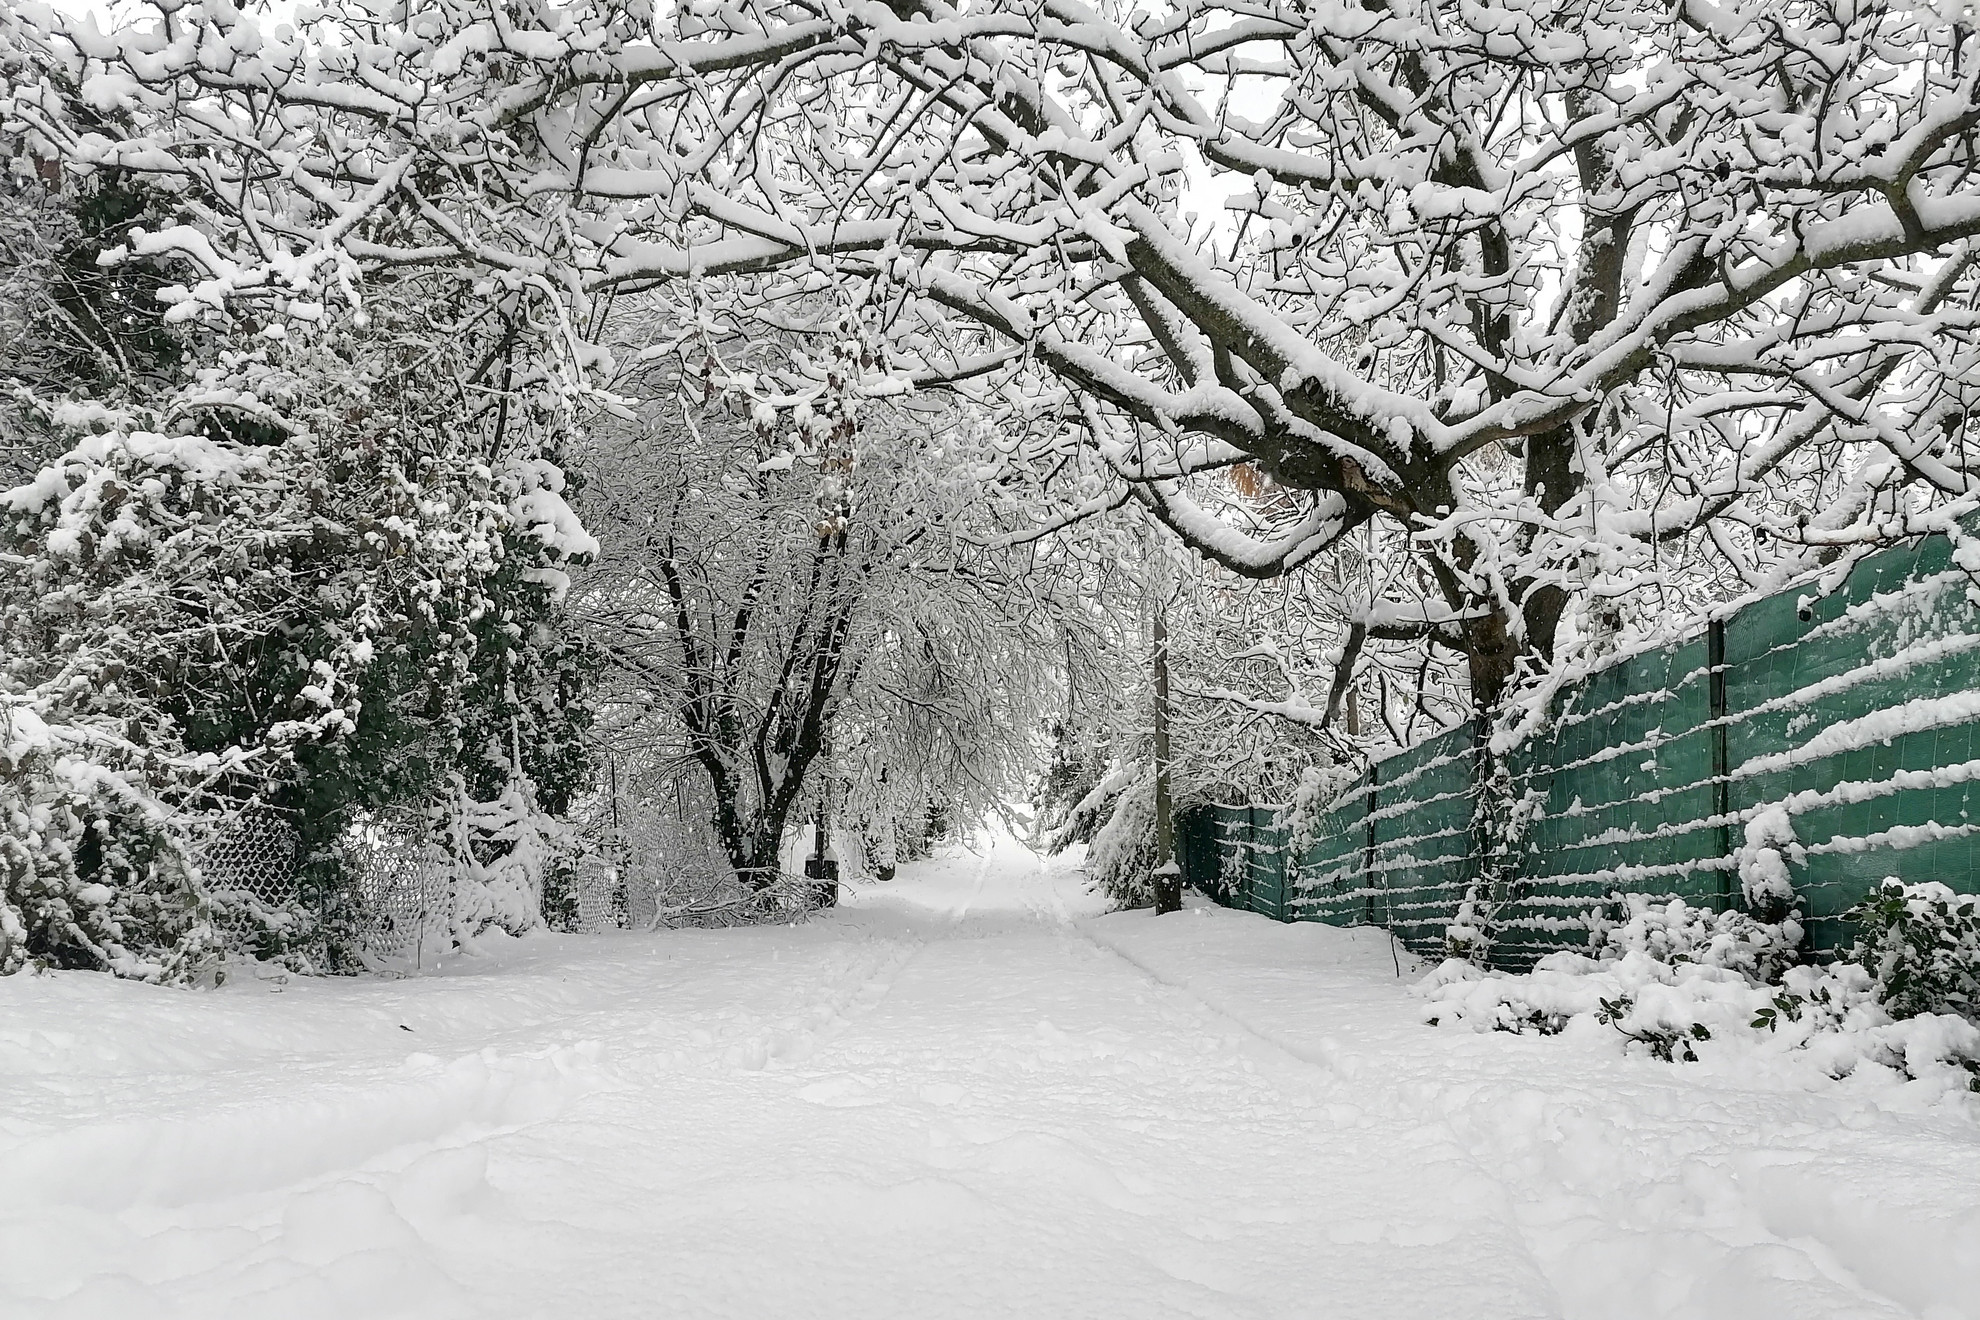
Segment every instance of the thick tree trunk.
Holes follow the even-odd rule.
[[[1519,647],[1512,637],[1505,614],[1494,608],[1483,617],[1470,621],[1465,630],[1468,644],[1466,658],[1475,718],[1489,722],[1497,715],[1510,687],[1519,656]]]
[[[725,859],[738,880],[753,891],[761,891],[774,882],[780,871],[780,852],[787,816],[773,806],[747,815],[742,811],[733,790],[718,781],[715,787],[716,799],[713,822]]]
[[[746,878],[753,888],[762,889],[775,882],[781,872],[781,848],[787,822],[786,813],[770,809],[760,813],[754,827],[752,845],[752,871]]]

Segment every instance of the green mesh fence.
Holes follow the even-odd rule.
[[[1517,968],[1554,949],[1580,947],[1629,892],[1722,907],[1740,901],[1739,853],[1749,824],[1763,812],[1784,811],[1797,836],[1789,862],[1815,950],[1833,949],[1851,937],[1839,916],[1884,876],[1941,881],[1962,892],[1980,892],[1980,822],[1973,819],[1980,760],[1980,592],[1942,535],[1861,560],[1842,579],[1758,600],[1696,638],[1625,658],[1560,697],[1547,730],[1508,759],[1513,790],[1533,806],[1510,886],[1486,897],[1495,917],[1494,961]],[[1434,953],[1479,870],[1472,828],[1475,730],[1467,724],[1379,762],[1320,816],[1296,855],[1275,808],[1217,806],[1184,815],[1179,846],[1187,879],[1229,903],[1276,918],[1387,926],[1418,952]],[[1980,568],[1980,543],[1967,543]]]

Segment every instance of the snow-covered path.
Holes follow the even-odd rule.
[[[1679,1317],[1980,1317],[1980,1124],[1953,1109],[1896,1113],[1887,1100],[1795,1075],[1743,1077],[1619,1056],[1612,1042],[1469,1035],[1423,1027],[1378,933],[1281,926],[1229,911],[1101,916],[1072,873],[1002,841],[986,854],[929,862],[804,926],[522,941],[413,980],[234,984],[218,992],[165,992],[80,974],[0,981],[0,1317],[34,1317],[779,1317]]]

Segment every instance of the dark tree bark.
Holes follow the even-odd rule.
[[[743,721],[740,685],[749,680],[742,661],[749,644],[762,582],[754,579],[728,623],[726,652],[718,662],[703,641],[701,623],[690,604],[680,557],[670,544],[658,564],[669,594],[686,684],[681,714],[693,758],[707,776],[714,802],[712,823],[728,863],[742,882],[761,891],[779,876],[781,843],[809,772],[824,750],[830,709],[842,684],[846,640],[853,624],[862,569],[849,555],[847,533],[839,531],[821,538],[809,566],[798,620],[784,644],[778,676],[760,717],[751,725]]]

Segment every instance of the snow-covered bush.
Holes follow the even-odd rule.
[[[1123,797],[1136,783],[1148,777],[1149,768],[1145,760],[1109,760],[1101,758],[1096,766],[1080,767],[1081,774],[1068,783],[1069,792],[1053,797],[1051,780],[1033,801],[1046,853],[1057,852],[1078,843],[1092,843],[1119,811]],[[1152,830],[1152,803],[1148,824]]]
[[[1749,1026],[1766,1032],[1787,1048],[1803,1050],[1833,1077],[1850,1076],[1866,1065],[1944,1089],[1980,1091],[1980,1025],[1968,1016],[1947,1012],[1894,1013],[1873,970],[1856,961],[1853,956],[1825,967],[1810,965],[1789,969],[1777,991],[1756,1008]]]
[[[1858,941],[1840,960],[1826,966],[1796,963],[1801,926],[1793,914],[1774,924],[1742,912],[1720,913],[1628,894],[1628,920],[1597,935],[1592,956],[1567,951],[1549,955],[1524,974],[1488,973],[1464,961],[1449,959],[1419,984],[1428,1022],[1466,1025],[1476,1030],[1617,1033],[1661,1059],[1692,1061],[1707,1041],[1800,1053],[1835,1078],[1877,1070],[1939,1090],[1980,1090],[1980,996],[1980,901],[1937,884],[1907,886],[1890,879],[1847,915],[1861,927]]]
[[[1632,953],[1641,953],[1658,962],[1670,964],[1690,963],[1737,972],[1757,983],[1776,983],[1787,968],[1797,963],[1804,928],[1792,913],[1777,922],[1766,922],[1740,909],[1722,911],[1689,905],[1679,898],[1659,904],[1643,894],[1626,894],[1623,898],[1627,915],[1623,923],[1598,931],[1593,940],[1597,961],[1615,961]]]
[[[1932,1014],[1956,1014],[1980,1023],[1980,897],[1957,893],[1939,882],[1908,885],[1889,877],[1847,915],[1858,924],[1858,938],[1847,960],[1863,968],[1871,979],[1878,1002],[1897,1020]]]
[[[492,929],[518,936],[546,924],[546,898],[563,904],[571,901],[557,891],[566,886],[575,843],[569,827],[540,810],[531,781],[519,768],[493,801],[481,801],[462,784],[452,810],[441,817],[451,826],[449,857],[456,874],[449,917],[449,944],[462,944]]]
[[[1461,959],[1447,959],[1417,987],[1429,1000],[1425,1018],[1432,1023],[1460,1023],[1478,1030],[1561,1032],[1580,1020],[1614,1027],[1624,1035],[1650,1044],[1655,1052],[1666,1057],[1681,1042],[1707,1038],[1717,1029],[1752,1020],[1755,1001],[1750,983],[1736,972],[1699,963],[1667,963],[1637,949],[1607,962],[1567,951],[1546,956],[1526,975],[1486,972]]]
[[[1140,772],[1139,760],[1118,758],[1104,732],[1061,717],[1050,722],[1047,733],[1050,742],[1045,766],[1031,779],[1027,794],[1033,815],[1033,827],[1048,852],[1061,850],[1076,843],[1088,842],[1105,822],[1115,800]]]
[[[1131,734],[1124,740],[1136,753],[1126,757],[1112,756],[1104,740],[1080,737],[1062,724],[1054,728],[1054,750],[1047,771],[1031,785],[1041,850],[1050,855],[1084,842],[1088,847],[1082,869],[1090,887],[1124,907],[1147,906],[1154,901],[1151,877],[1157,858],[1154,776],[1145,744]]]
[[[592,547],[562,497],[563,477],[542,450],[555,413],[466,411],[419,375],[474,348],[405,334],[442,310],[377,308],[371,320],[329,318],[311,333],[214,353],[179,386],[145,404],[30,400],[60,448],[23,484],[0,496],[0,695],[46,732],[51,766],[128,809],[96,812],[90,833],[36,832],[33,863],[16,862],[75,912],[107,888],[125,955],[54,920],[22,923],[18,955],[150,975],[189,968],[210,941],[206,925],[186,914],[205,900],[183,859],[202,834],[243,809],[273,810],[299,827],[307,902],[269,924],[268,954],[303,940],[346,882],[332,845],[357,812],[386,806],[498,801],[517,772],[537,785],[533,801],[555,812],[583,774],[585,648],[568,633],[561,611],[567,569]]]
[[[1745,907],[1765,923],[1787,920],[1797,901],[1789,865],[1802,859],[1803,854],[1787,811],[1778,805],[1762,810],[1744,825],[1744,844],[1737,852],[1737,864]]]
[[[533,846],[586,777],[584,685],[594,664],[566,616],[567,571],[595,548],[567,505],[559,459],[576,426],[583,365],[599,355],[572,330],[564,285],[459,261],[450,241],[461,200],[434,174],[375,213],[341,210],[305,169],[234,171],[245,159],[310,141],[368,154],[322,99],[242,119],[209,98],[196,113],[166,85],[101,80],[103,65],[12,9],[0,13],[0,381],[9,396],[0,435],[0,698],[47,733],[42,786],[12,784],[23,819],[67,801],[85,825],[14,834],[13,872],[33,877],[41,919],[12,921],[8,957],[175,976],[206,955],[201,842],[244,814],[271,815],[294,829],[304,897],[290,912],[267,912],[265,954],[313,941],[336,953],[350,915],[347,835],[380,812],[423,823],[420,841],[452,856],[465,897],[513,925],[553,851]],[[489,824],[523,781],[527,828]],[[117,928],[72,919],[103,908]],[[255,118],[254,146],[230,134]],[[519,249],[547,255],[542,234]]]
[[[1145,906],[1153,902],[1151,876],[1156,863],[1155,802],[1153,773],[1144,772],[1118,794],[1111,812],[1092,838],[1083,869],[1090,886],[1125,907]]]
[[[178,979],[197,972],[217,949],[218,937],[186,852],[133,782],[141,781],[128,756],[89,754],[70,740],[75,731],[52,730],[30,707],[9,701],[0,706],[0,976],[31,966],[103,968],[144,981]]]

